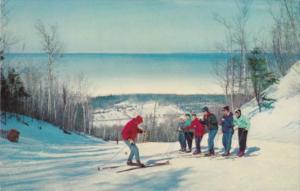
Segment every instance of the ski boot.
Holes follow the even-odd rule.
[[[213,156],[215,155],[214,151],[210,151],[210,152],[205,154],[206,157]]]
[[[244,151],[240,151],[238,155],[238,157],[240,157],[244,156],[245,152]]]
[[[134,166],[136,164],[131,161],[133,160],[128,160],[127,163],[128,166]]]
[[[201,153],[201,151],[195,151],[194,150],[193,155],[200,155]]]
[[[146,165],[140,162],[142,161],[138,160],[137,161],[137,166],[138,166],[142,168],[146,167],[144,166]]]
[[[192,151],[193,150],[190,149],[186,150],[186,153],[191,153]]]
[[[222,154],[223,157],[227,157],[231,155],[230,152],[226,152]]]

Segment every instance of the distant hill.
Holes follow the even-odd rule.
[[[187,95],[165,94],[128,94],[126,95],[119,95],[99,96],[91,99],[91,103],[94,109],[106,109],[111,107],[114,105],[119,104],[126,101],[129,102],[140,103],[140,104],[153,101],[158,103],[161,105],[169,105],[171,104],[176,106],[183,110],[189,111],[193,111],[198,112],[199,108],[207,104],[223,104],[225,101],[224,95]]]

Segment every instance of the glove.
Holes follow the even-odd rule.
[[[145,132],[141,129],[139,129],[139,133],[143,133]]]

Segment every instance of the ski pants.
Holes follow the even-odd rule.
[[[188,145],[189,150],[193,149],[192,148],[193,136],[194,136],[193,132],[185,132],[185,138]]]
[[[186,145],[185,134],[183,131],[179,131],[178,135],[178,139],[180,144],[181,149],[184,150],[186,149]]]
[[[201,151],[201,144],[202,136],[195,136],[196,151],[196,152],[200,153]]]
[[[214,129],[210,129],[208,135],[208,145],[209,151],[210,153],[214,153],[214,143],[215,137],[218,131],[218,129],[216,128],[212,128]]]
[[[137,162],[138,161],[140,160],[139,151],[139,150],[135,143],[131,143],[127,140],[126,139],[125,144],[129,147],[130,151],[130,154],[128,160],[128,161],[132,161],[133,157],[134,155]]]
[[[240,149],[238,150],[243,151],[245,151],[246,147],[247,137],[248,131],[246,129],[242,128],[238,128],[238,133],[239,145]]]
[[[232,141],[233,130],[231,129],[225,132],[223,132],[222,142],[223,144],[225,153],[229,153],[231,149],[231,145]]]

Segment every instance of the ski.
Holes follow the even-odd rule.
[[[179,158],[200,158],[205,157],[204,154],[200,154],[192,155],[194,154],[191,154],[187,155],[180,155],[176,157]]]
[[[218,153],[217,153],[213,155],[207,155],[203,153],[194,155],[195,154],[187,153],[189,154],[184,154],[178,155],[174,158],[209,158],[211,159],[216,158],[220,156],[222,156]]]
[[[106,170],[119,168],[125,166],[123,167],[128,166],[138,166],[138,164],[136,163],[131,164],[133,165],[120,164],[122,165],[115,165],[109,166],[99,167],[97,168],[99,172],[100,171]]]
[[[105,170],[118,168],[123,166],[125,165],[116,165],[114,166],[110,166],[100,167],[96,168],[99,170],[97,171],[101,171]]]
[[[240,157],[236,155],[232,155],[230,156],[222,156],[222,158],[218,158],[217,160],[222,160],[231,159],[232,160],[246,158],[251,157],[255,157],[259,155],[245,155]]]
[[[165,165],[169,165],[171,163],[168,161],[164,162],[162,162],[150,164],[146,164],[145,167],[138,167],[140,166],[136,167],[128,168],[126,169],[117,171],[116,173],[121,173],[130,171],[135,170],[147,168],[161,166]]]

